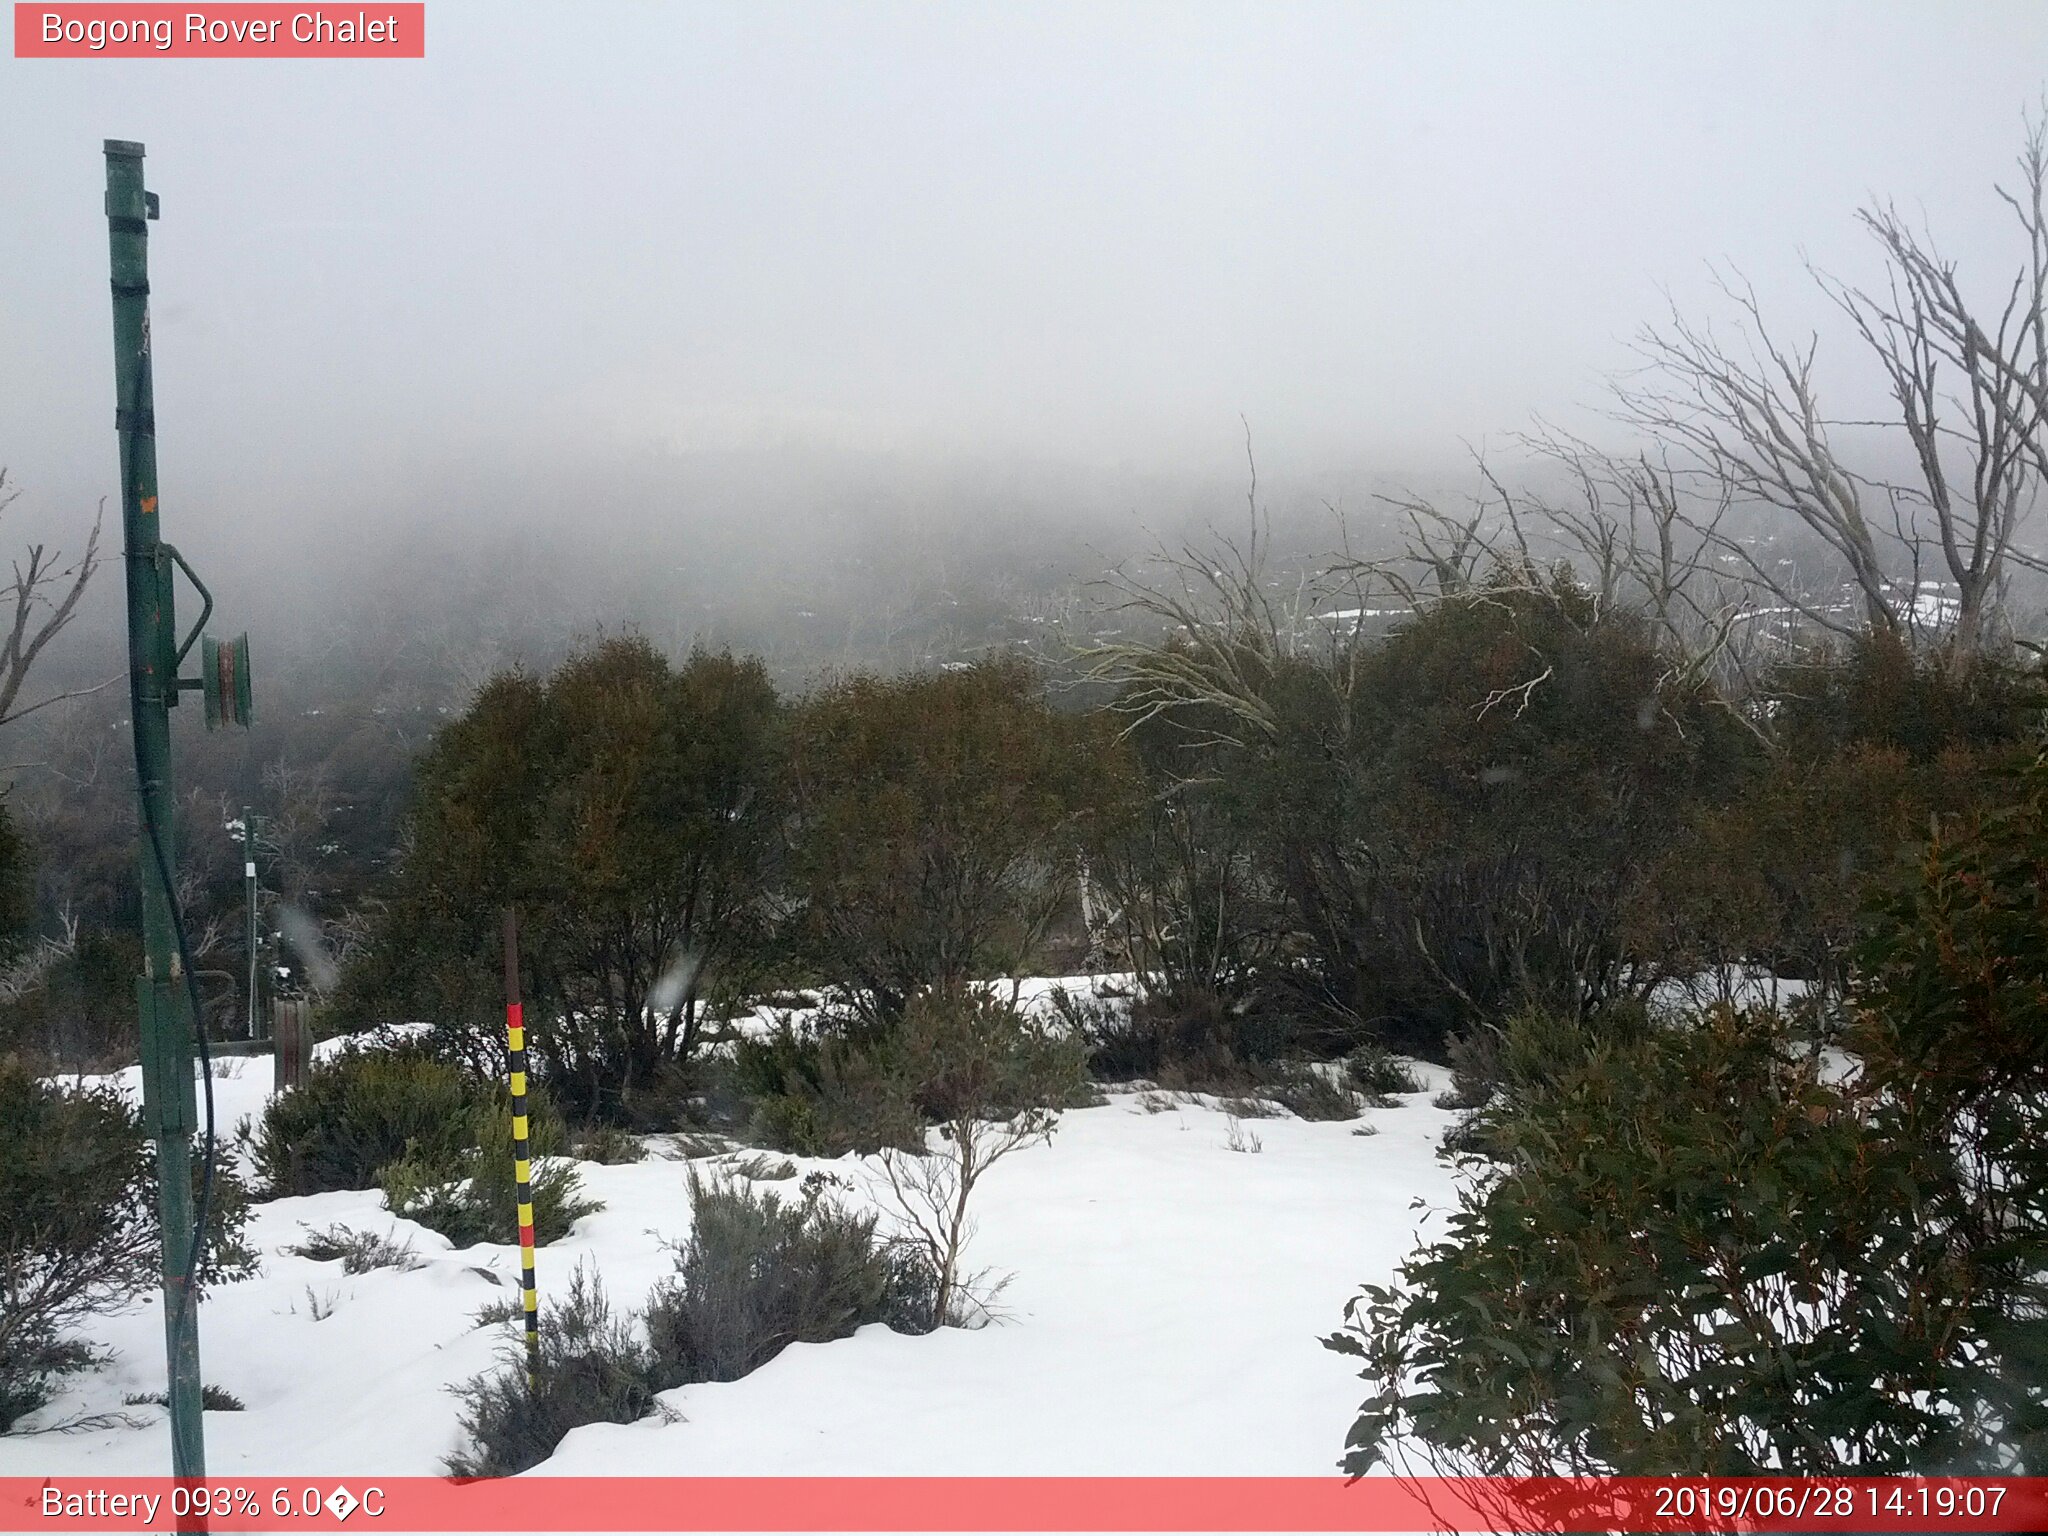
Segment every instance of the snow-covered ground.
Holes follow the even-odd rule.
[[[1012,1274],[998,1325],[907,1338],[876,1325],[832,1344],[793,1347],[744,1380],[665,1393],[674,1420],[579,1428],[539,1470],[549,1474],[1313,1474],[1333,1471],[1362,1389],[1348,1360],[1320,1346],[1361,1282],[1384,1281],[1453,1198],[1455,1177],[1433,1155],[1451,1115],[1430,1105],[1446,1074],[1418,1066],[1428,1090],[1351,1123],[1311,1123],[1284,1116],[1233,1122],[1212,1103],[1117,1091],[1104,1106],[1067,1112],[1053,1141],[1005,1159],[981,1185],[970,1265]],[[493,1365],[512,1335],[474,1322],[478,1310],[516,1297],[517,1249],[509,1245],[452,1250],[440,1236],[391,1217],[375,1191],[278,1200],[256,1206],[247,1235],[264,1259],[258,1277],[214,1289],[200,1314],[204,1379],[243,1400],[246,1410],[205,1416],[211,1474],[436,1474],[459,1438],[451,1385]],[[116,1363],[81,1379],[31,1422],[126,1412],[139,1426],[0,1437],[0,1475],[155,1474],[169,1466],[162,1409],[123,1407],[127,1395],[163,1390],[162,1317],[154,1299],[93,1329]],[[657,1156],[630,1166],[579,1165],[587,1192],[605,1205],[538,1258],[543,1298],[580,1262],[596,1268],[615,1303],[634,1307],[672,1264],[663,1244],[689,1227],[686,1163],[664,1138],[648,1139]],[[409,1237],[425,1266],[346,1277],[340,1265],[281,1253],[309,1228],[337,1223]],[[216,1099],[224,1128],[262,1108],[272,1068],[258,1059],[223,1063]],[[826,1167],[870,1199],[868,1164],[796,1159],[799,1172]]]

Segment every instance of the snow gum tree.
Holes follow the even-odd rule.
[[[668,1096],[701,1037],[708,998],[744,991],[765,961],[771,914],[768,881],[779,818],[777,763],[781,707],[760,663],[700,651],[676,668],[641,638],[608,640],[573,655],[545,680],[514,671],[494,678],[422,756],[402,863],[360,965],[345,980],[339,1012],[368,1020],[380,1013],[432,1017],[466,1040],[479,1068],[494,1065],[502,1018],[501,907],[518,905],[530,1040],[542,1078],[571,1118],[630,1121]]]
[[[1109,734],[1099,719],[1056,712],[1045,700],[1035,673],[1021,661],[996,661],[892,679],[858,675],[829,687],[795,711],[790,741],[792,935],[796,950],[816,977],[849,987],[857,1008],[873,1021],[892,1021],[924,987],[956,988],[971,978],[1010,974],[1034,951],[1071,897],[1082,829],[1103,797]]]

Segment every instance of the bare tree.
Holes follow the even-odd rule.
[[[29,672],[46,646],[71,622],[79,602],[99,562],[99,543],[104,507],[96,517],[81,558],[66,566],[61,553],[36,541],[13,564],[13,580],[7,590],[13,610],[0,651],[0,726],[61,700],[96,691],[107,684],[59,693],[24,707],[18,702]],[[0,514],[13,504],[21,492],[9,488],[7,471],[0,467]]]
[[[1191,704],[1213,705],[1220,713],[1219,736],[1240,745],[1276,737],[1280,725],[1268,698],[1274,672],[1303,652],[1310,602],[1304,589],[1285,602],[1269,591],[1257,525],[1247,542],[1217,536],[1214,550],[1206,554],[1191,547],[1155,554],[1152,572],[1141,576],[1121,567],[1102,580],[1106,608],[1142,621],[1140,637],[1095,640],[1076,647],[1084,678],[1124,687],[1115,706],[1137,721]]]
[[[970,1208],[977,1185],[998,1162],[1022,1148],[1051,1139],[1062,1107],[1077,1100],[1086,1086],[1084,1054],[1076,1041],[1024,1016],[1013,1003],[982,989],[926,994],[915,1001],[904,1022],[904,1060],[915,1081],[901,1085],[935,1110],[941,1146],[936,1150],[885,1149],[880,1156],[882,1179],[901,1228],[901,1236],[934,1284],[933,1327],[985,1322],[1000,1285],[986,1286],[986,1275],[962,1275],[962,1257],[974,1229]]]
[[[1722,536],[1717,542],[1740,561],[1754,580],[1814,623],[1837,634],[1854,635],[1863,627],[1898,634],[1906,629],[1880,542],[1883,530],[1866,511],[1863,482],[1850,470],[1834,444],[1812,377],[1818,337],[1796,348],[1772,336],[1753,288],[1737,277],[1717,273],[1718,285],[1742,316],[1742,340],[1732,345],[1673,309],[1666,326],[1644,330],[1638,346],[1649,368],[1616,390],[1623,419],[1645,430],[1665,451],[1679,454],[1733,501],[1760,504],[1791,514],[1840,558],[1860,599],[1861,625],[1816,596],[1791,588],[1738,539]]]
[[[269,856],[280,897],[296,903],[305,901],[327,850],[330,822],[339,807],[325,765],[294,764],[282,753],[262,769],[262,780],[270,806],[263,822],[260,851]]]
[[[973,1122],[940,1128],[944,1143],[938,1152],[914,1154],[893,1148],[884,1149],[879,1157],[889,1201],[900,1224],[900,1234],[934,1282],[933,1326],[972,1326],[988,1319],[1006,1278],[992,1283],[986,1274],[962,1273],[962,1259],[975,1228],[969,1207],[975,1186],[992,1165],[1014,1150],[1049,1138],[1050,1128],[1043,1111],[1031,1111],[1011,1122]]]
[[[1483,487],[1462,511],[1450,512],[1417,494],[1379,498],[1404,516],[1405,548],[1394,557],[1367,563],[1417,611],[1445,601],[1488,601],[1510,591],[1547,601],[1558,598],[1555,567],[1568,566],[1574,586],[1590,597],[1595,622],[1623,610],[1648,618],[1673,663],[1665,681],[1680,685],[1713,674],[1731,700],[1748,674],[1755,629],[1741,622],[1754,611],[1755,584],[1726,569],[1724,524],[1732,503],[1725,491],[1709,500],[1685,484],[1667,453],[1652,446],[1616,453],[1539,420],[1535,430],[1513,439],[1538,467],[1562,473],[1568,492],[1561,494],[1512,489],[1478,449],[1471,454]]]
[[[1896,415],[1888,422],[1831,422],[1822,412],[1813,382],[1814,338],[1795,348],[1772,336],[1753,289],[1737,279],[1720,279],[1741,318],[1741,340],[1731,346],[1678,314],[1640,339],[1647,374],[1617,388],[1623,416],[1708,475],[1727,496],[1788,511],[1839,556],[1860,599],[1862,625],[1906,639],[1945,643],[1959,663],[2006,638],[2002,618],[2012,565],[2048,569],[2018,546],[2018,535],[2048,472],[2048,241],[2048,110],[2029,119],[2018,191],[1998,188],[2025,236],[2023,256],[1996,309],[1980,311],[1964,294],[1954,265],[1888,201],[1858,214],[1885,254],[1886,281],[1876,290],[1853,287],[1816,270],[1812,276],[1852,324],[1883,375]],[[1880,426],[1902,428],[1917,471],[1911,482],[1896,484],[1854,473],[1835,446],[1831,427]],[[1829,631],[1854,634],[1859,625],[1767,567],[1741,542],[1717,532],[1712,540],[1765,589]],[[1921,577],[1931,571],[1955,587],[1953,601],[1924,602]]]
[[[1218,713],[1217,741],[1243,746],[1277,739],[1281,724],[1272,702],[1274,680],[1294,663],[1314,660],[1317,679],[1348,698],[1360,638],[1377,591],[1385,591],[1404,605],[1413,601],[1410,589],[1389,565],[1342,554],[1287,581],[1269,570],[1270,523],[1258,500],[1258,476],[1247,427],[1249,532],[1239,539],[1211,530],[1208,548],[1160,546],[1143,575],[1121,565],[1095,585],[1100,606],[1135,622],[1142,631],[1136,638],[1093,639],[1072,648],[1085,680],[1120,689],[1112,707],[1129,717],[1129,730],[1151,718],[1192,705],[1212,706]]]
[[[1930,233],[1913,228],[1892,203],[1871,206],[1858,216],[1886,253],[1893,281],[1884,301],[1835,285],[1835,295],[1886,363],[1915,441],[1939,523],[1942,559],[1967,596],[1959,632],[1970,617],[1967,595],[1974,587],[1996,592],[2002,585],[2006,558],[2041,570],[2043,562],[2014,548],[2014,537],[2048,468],[2048,105],[2028,119],[2017,190],[1996,189],[2019,223],[2027,253],[1988,325],[1964,297],[1954,263],[1941,257]],[[1967,483],[1952,491],[1944,451],[1961,450],[1968,472]],[[1964,388],[1954,397],[1935,392],[1937,369],[1944,364],[1961,376]],[[1937,411],[1952,404],[1966,425],[1951,429]]]

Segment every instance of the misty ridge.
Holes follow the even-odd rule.
[[[1300,598],[1334,562],[1396,560],[1409,551],[1411,502],[1466,516],[1499,499],[1488,474],[1538,506],[1570,505],[1571,471],[1503,434],[1487,445],[1433,445],[1412,467],[1287,474],[1259,462],[1256,423],[1241,423],[1236,473],[1196,480],[1020,460],[935,467],[896,456],[806,448],[609,454],[573,468],[554,461],[524,472],[493,462],[466,473],[423,472],[424,487],[355,499],[318,484],[223,538],[200,506],[186,513],[202,528],[189,542],[247,620],[258,668],[303,708],[370,707],[389,689],[409,707],[458,708],[492,671],[513,664],[546,670],[580,638],[634,631],[678,658],[698,646],[760,654],[780,686],[802,690],[833,670],[901,671],[1018,648],[1059,666],[1072,646],[1145,619],[1124,614],[1112,573],[1146,576],[1167,557],[1259,536],[1273,592]],[[121,664],[119,588],[104,579],[88,591],[67,641],[43,663],[52,688],[88,688]],[[1729,525],[1826,582],[1826,546],[1760,508],[1737,508]],[[26,493],[41,538],[63,525],[59,547],[83,542],[82,516]],[[1585,563],[1587,555],[1539,512],[1532,525],[1539,559]],[[1895,444],[1878,443],[1874,479],[1911,472]],[[2023,572],[2018,610],[2036,595]]]
[[[237,596],[263,664],[332,700],[375,688],[386,673],[451,705],[499,664],[551,665],[579,635],[634,629],[678,656],[697,644],[761,653],[783,685],[802,686],[830,668],[905,669],[1048,640],[1042,625],[1080,622],[1102,594],[1089,592],[1108,570],[1245,521],[1244,484],[1176,483],[1165,475],[1114,477],[1025,463],[935,468],[893,457],[791,447],[773,450],[626,455],[521,474],[496,465],[405,494],[327,503],[318,489],[289,503],[290,539],[259,527],[243,542],[206,541],[209,566]],[[92,593],[66,655],[51,657],[52,677],[76,687],[118,653],[118,593],[107,583]],[[1337,517],[1306,488],[1269,518],[1298,562],[1335,548]]]

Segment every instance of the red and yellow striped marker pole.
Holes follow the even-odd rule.
[[[527,1102],[527,1060],[519,982],[516,910],[509,907],[504,911],[504,932],[508,1054],[518,1232],[521,1254],[521,1281],[529,1387],[537,1390],[539,1374],[539,1323],[535,1268],[535,1238]]]

